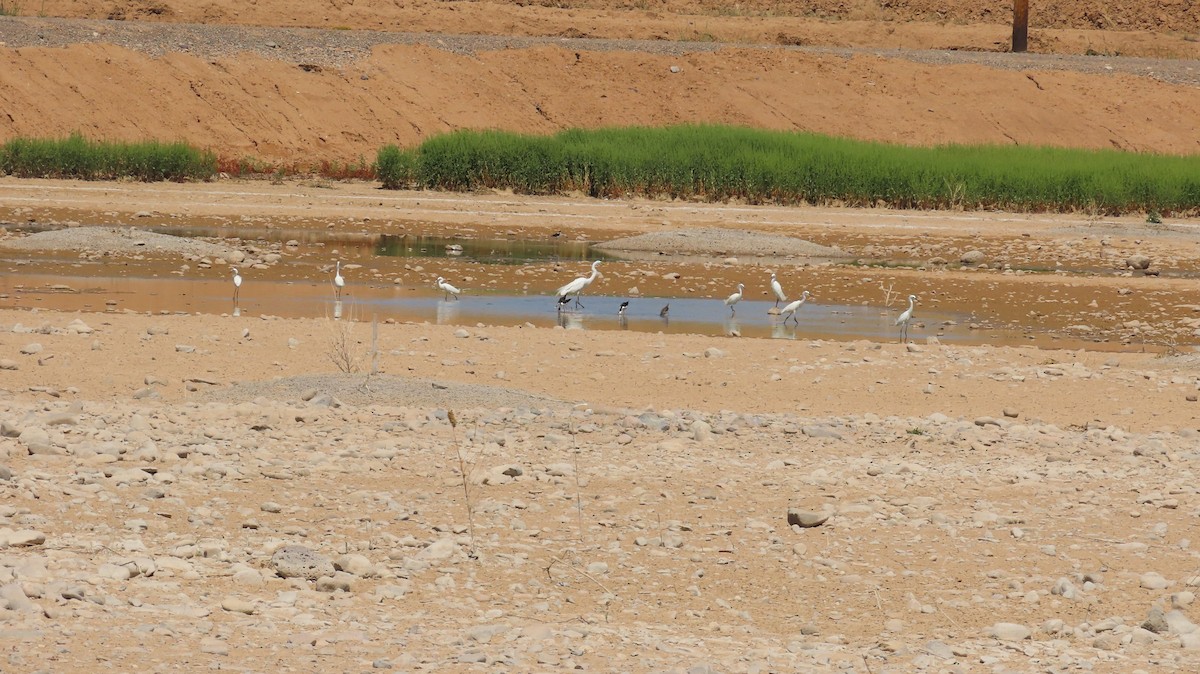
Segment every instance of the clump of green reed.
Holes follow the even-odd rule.
[[[163,143],[155,141],[129,143],[88,140],[78,133],[64,139],[14,138],[0,146],[0,172],[24,178],[73,178],[89,180],[132,178],[144,181],[176,181],[209,179],[217,172],[216,154],[194,148],[184,143]]]
[[[410,187],[416,177],[416,153],[403,151],[394,145],[388,145],[378,150],[375,166],[375,173],[385,189],[401,189]]]
[[[618,128],[565,131],[548,137],[494,131],[459,131],[431,138],[409,150],[390,145],[380,150],[375,170],[386,188],[407,187],[464,191],[488,187],[532,194],[582,193],[601,198],[643,197],[754,203],[880,205],[902,208],[1008,209],[1026,211],[1069,211],[1190,213],[1200,211],[1200,157],[1039,147],[950,145],[935,147],[911,147],[810,134],[707,125],[687,125],[662,128]]]

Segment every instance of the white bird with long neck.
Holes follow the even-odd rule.
[[[775,306],[778,307],[780,302],[786,302],[787,298],[777,278],[775,272],[771,274],[770,286],[776,298]]]
[[[461,292],[458,288],[445,281],[444,277],[438,277],[436,283],[438,288],[444,291],[445,294],[444,299],[448,300],[452,295],[456,301]]]
[[[780,315],[785,317],[783,321],[785,324],[790,318],[795,321],[798,327],[798,321],[797,312],[810,296],[810,291],[804,290],[801,298],[788,304],[780,311]]]
[[[916,295],[909,295],[908,299],[909,303],[908,307],[896,320],[894,325],[901,326],[902,343],[907,341],[908,337],[908,331],[909,325],[914,314],[914,304],[917,299]]]
[[[231,268],[233,284],[235,286],[233,300],[236,304],[239,298],[240,290],[242,283],[242,277],[236,267]]]
[[[739,283],[737,287],[737,291],[724,300],[724,303],[731,308],[731,316],[736,314],[734,307],[738,302],[740,302],[743,296],[744,284]]]
[[[556,296],[560,298],[564,298],[571,295],[574,295],[576,307],[583,308],[583,306],[580,302],[580,297],[585,289],[599,276],[598,266],[601,261],[597,260],[592,263],[590,275],[585,277],[579,277],[567,284],[557,289]]]
[[[345,286],[345,281],[343,277],[340,273],[340,261],[337,261],[335,269],[335,274],[333,279],[333,283],[335,291],[335,300],[340,300],[342,288]]]

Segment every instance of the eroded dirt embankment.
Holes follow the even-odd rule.
[[[567,128],[704,122],[811,131],[873,140],[919,144],[988,143],[1123,149],[1187,154],[1200,150],[1195,131],[1200,105],[1195,87],[1162,83],[1147,77],[997,70],[976,65],[930,66],[868,56],[843,57],[779,50],[733,49],[679,56],[632,52],[588,52],[555,47],[480,52],[472,57],[423,46],[378,46],[369,57],[341,68],[311,67],[249,55],[209,60],[174,53],[158,58],[110,45],[77,45],[62,49],[0,49],[0,137],[65,135],[74,131],[110,139],[182,139],[232,158],[250,157],[282,163],[371,160],[380,146],[389,143],[407,145],[453,129],[499,127],[519,132],[548,133]]]

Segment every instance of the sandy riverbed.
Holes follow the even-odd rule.
[[[1200,458],[1200,367],[1194,355],[860,341],[776,340],[505,326],[333,320],[127,311],[94,297],[92,312],[0,309],[0,575],[9,666],[26,672],[62,667],[81,672],[219,668],[250,672],[284,669],[723,671],[1181,671],[1200,665],[1192,604],[1200,574],[1190,535],[1199,506],[1192,463]],[[477,236],[491,219],[513,218],[521,232],[555,232],[592,239],[705,222],[779,232],[795,211],[399,193],[364,210],[356,188],[304,190],[295,185],[101,186],[7,184],[26,200],[10,216],[86,224],[107,218],[248,218],[294,225],[374,227],[397,198],[431,229]],[[1058,247],[1084,225],[1061,217],[998,216],[984,225],[975,215],[827,211],[815,233],[902,237],[913,222],[948,246],[963,239],[992,253],[1024,237]],[[1192,260],[1182,230],[1152,230],[1128,220],[1092,224],[1168,260]],[[305,274],[305,261],[284,256],[268,268],[283,276]],[[1094,294],[1111,281],[1077,273],[1065,279]],[[1147,293],[1193,281],[1143,277]],[[904,272],[927,282],[947,273],[927,269]],[[144,255],[110,250],[113,265]]]

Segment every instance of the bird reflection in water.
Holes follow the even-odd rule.
[[[570,330],[584,330],[583,317],[580,313],[572,311],[562,311],[557,314],[557,322],[560,327]]]
[[[456,300],[442,300],[437,303],[436,314],[436,320],[437,324],[449,324],[455,322],[460,313],[460,308],[461,304]]]
[[[741,336],[740,323],[736,318],[730,317],[724,321],[724,325],[723,325],[725,334],[731,336]]]
[[[776,339],[783,339],[796,340],[796,328],[793,326],[789,326],[788,321],[782,322],[773,322],[771,326],[771,338]]]

